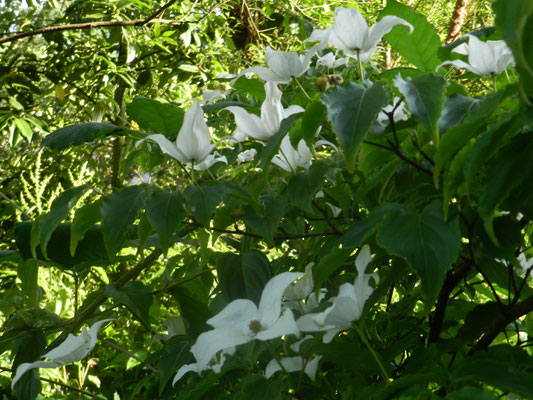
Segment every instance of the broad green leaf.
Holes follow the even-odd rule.
[[[464,387],[459,390],[451,393],[446,393],[446,399],[451,400],[470,400],[474,399],[479,400],[495,400],[498,398],[493,394],[483,390],[476,387]]]
[[[325,257],[321,258],[317,265],[314,267],[315,283],[315,288],[321,288],[323,284],[327,281],[332,274],[344,264],[354,250],[352,247],[340,247],[334,249],[328,253]]]
[[[328,117],[332,124],[333,130],[338,138],[345,155],[346,168],[351,172],[354,168],[355,160],[358,149],[381,109],[387,105],[389,101],[389,97],[382,83],[375,83],[369,89],[363,86],[355,83],[349,83],[348,85],[340,87],[338,86],[322,96],[322,102],[326,105]]]
[[[315,195],[323,186],[325,174],[328,172],[328,166],[321,164],[313,164],[309,171],[298,173],[292,175],[287,185],[287,194],[291,204],[296,206],[305,212],[313,214],[312,201]]]
[[[286,200],[282,197],[274,197],[270,195],[263,198],[262,206],[259,212],[256,212],[251,206],[247,205],[245,207],[245,215],[243,219],[246,226],[254,232],[260,235],[270,243],[274,238],[274,234],[279,224],[286,205]]]
[[[30,142],[33,135],[33,132],[30,126],[26,120],[19,118],[14,118],[14,122],[16,126],[18,129],[26,139]]]
[[[407,61],[412,64],[417,68],[425,72],[434,72],[441,61],[438,56],[438,51],[441,45],[439,37],[433,25],[429,23],[423,15],[416,13],[414,8],[400,3],[394,0],[388,0],[386,8],[382,10],[379,15],[379,19],[387,15],[391,15],[396,16],[410,23],[414,29],[411,35],[408,27],[399,25],[394,27],[384,38],[391,46],[395,50]]]
[[[201,280],[197,279],[172,287],[169,291],[177,301],[180,314],[187,322],[186,328],[187,332],[193,337],[197,337],[201,333],[210,329],[206,322],[212,315],[208,306],[208,302],[210,293],[209,289],[205,286]]]
[[[259,400],[281,400],[289,398],[285,395],[288,385],[287,380],[275,379],[277,377],[274,376],[268,379],[261,375],[253,375],[244,377],[235,389],[235,393],[232,399],[235,400],[246,400],[250,399]]]
[[[184,199],[181,193],[177,190],[171,192],[167,189],[154,192],[151,197],[147,200],[145,207],[147,216],[150,223],[159,236],[164,253],[172,243],[172,239],[174,234],[182,224],[184,215]]]
[[[21,282],[21,288],[22,292],[29,300],[30,305],[34,307],[38,307],[38,284],[37,282],[38,278],[39,264],[37,260],[32,258],[21,261],[18,265],[17,270],[17,275]]]
[[[222,293],[228,302],[241,298],[249,299],[258,304],[264,287],[273,274],[268,258],[262,253],[256,250],[251,250],[239,255],[228,253],[221,256],[217,264],[217,271]]]
[[[443,108],[444,100],[444,89],[447,81],[440,75],[429,73],[413,79],[404,79],[399,76],[394,79],[394,84],[405,98],[409,110],[424,126],[429,132],[434,144],[438,149],[440,139],[438,122]]]
[[[101,123],[91,122],[68,126],[58,130],[45,137],[42,142],[47,147],[57,150],[63,150],[71,146],[75,146],[101,138],[109,136],[117,136],[126,135],[129,131],[128,129],[105,123]]]
[[[262,82],[256,79],[248,79],[242,75],[239,79],[233,83],[233,89],[237,92],[242,92],[247,93],[251,95],[258,101],[263,101],[265,98],[264,82]]]
[[[145,325],[150,326],[149,315],[149,310],[153,302],[152,289],[151,287],[146,285],[139,281],[127,282],[120,290],[111,284],[105,287],[105,292],[106,296],[113,298],[128,307]]]
[[[109,261],[105,248],[101,226],[94,226],[86,232],[83,239],[79,241],[74,255],[71,255],[68,244],[71,239],[71,223],[64,223],[59,225],[52,234],[47,246],[48,259],[53,262],[68,268],[78,266],[108,265]],[[33,258],[30,246],[30,239],[33,222],[22,222],[15,225],[15,242],[23,258]],[[34,258],[46,261],[46,260],[38,247]]]
[[[222,197],[224,193],[224,186],[222,183],[213,181],[205,182],[199,189],[196,185],[192,185],[186,188],[183,194],[187,202],[192,213],[199,223],[206,227],[210,225],[210,221],[213,213],[222,200]]]
[[[520,77],[519,81],[519,85],[523,100],[529,107],[533,106],[533,53],[531,50],[531,43],[533,43],[533,3],[529,0],[515,0],[511,2],[503,0],[499,0],[494,3],[494,9],[496,16],[496,26],[501,32],[503,37],[507,44],[511,48],[516,63],[516,67]]]
[[[162,354],[158,364],[158,370],[160,374],[159,383],[159,394],[160,396],[167,383],[175,374],[180,366],[186,364],[191,360],[192,356],[190,352],[190,344],[181,337],[172,337],[166,343]]]
[[[33,362],[38,359],[43,354],[46,343],[46,337],[41,330],[34,330],[30,331],[26,331],[19,335],[16,339],[12,341],[13,345],[12,353],[14,357],[12,368],[12,378],[14,377],[17,367],[21,364],[27,362]],[[39,377],[39,369],[31,369],[24,374],[14,386],[16,393],[16,399],[33,400],[41,393],[41,385]]]
[[[157,133],[161,133],[171,140],[176,138],[183,122],[184,112],[182,109],[174,105],[138,96],[132,102],[127,105],[126,109],[129,117],[136,121],[141,129],[146,130],[150,130]]]
[[[113,259],[125,238],[128,230],[135,220],[140,209],[142,208],[149,193],[146,187],[142,185],[138,185],[125,188],[108,196],[103,202],[100,208],[105,246],[110,258]]]
[[[524,160],[530,160],[533,156],[533,142],[528,134],[519,134],[512,139],[506,147],[501,150],[497,159],[492,162],[486,176],[478,203],[478,207],[479,213],[484,222],[484,226],[492,240],[497,244],[497,239],[493,229],[493,222],[494,214],[497,208],[506,198],[512,194],[512,190],[522,185],[526,185],[531,184],[526,179],[533,167],[532,163],[524,162]]]
[[[442,114],[438,122],[440,134],[443,134],[451,128],[461,123],[465,116],[476,111],[480,105],[480,100],[459,94],[456,94],[451,97],[445,99]]]
[[[301,138],[305,140],[306,144],[311,148],[314,146],[316,133],[319,127],[324,123],[326,116],[326,108],[323,103],[319,101],[314,102],[309,104],[306,109],[301,118],[301,125],[299,131],[294,135],[291,133],[291,144],[296,148]],[[295,137],[296,141],[292,138]]]
[[[404,258],[414,267],[422,281],[423,289],[428,299],[435,299],[448,269],[458,256],[461,242],[461,237],[457,217],[445,223],[442,208],[442,201],[435,200],[424,208],[420,214],[401,207],[388,213],[382,222],[376,237],[377,243],[391,253]]]
[[[79,241],[84,238],[86,232],[98,222],[101,220],[100,208],[103,200],[103,197],[93,203],[87,204],[76,210],[71,226],[70,249],[70,254],[74,255]]]
[[[64,220],[68,215],[70,211],[77,203],[82,196],[89,190],[89,186],[81,186],[79,187],[72,188],[64,192],[57,198],[52,203],[49,213],[39,218],[39,228],[40,244],[41,250],[45,258],[48,258],[46,250],[48,242],[49,241],[53,231],[56,229],[60,222]]]
[[[263,148],[260,155],[260,162],[259,164],[266,172],[267,168],[266,168],[271,161],[274,156],[278,151],[282,141],[284,137],[292,126],[293,126],[298,115],[293,114],[281,122],[278,132],[271,137]]]

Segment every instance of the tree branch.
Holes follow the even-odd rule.
[[[156,11],[148,17],[135,25],[137,26],[141,26],[147,24],[158,16],[162,16],[162,13],[168,8],[174,4],[177,0],[171,0]]]
[[[99,27],[126,26],[136,26],[140,24],[150,23],[153,24],[157,23],[169,25],[178,25],[188,23],[187,21],[180,20],[157,19],[153,18],[144,23],[145,19],[140,19],[125,21],[101,21],[72,24],[52,26],[31,31],[17,33],[7,37],[0,39],[0,44],[17,40],[23,38],[33,36],[40,34],[45,34],[53,32],[84,29]]]

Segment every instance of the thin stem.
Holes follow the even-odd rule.
[[[104,339],[103,342],[112,347],[120,351],[144,365],[154,373],[159,374],[158,370],[143,360],[128,351],[121,347],[109,341]]]
[[[311,99],[310,97],[299,81],[296,77],[293,77],[293,79],[296,83],[297,85],[308,100],[311,101]]]
[[[365,80],[364,79],[364,72],[361,59],[360,58],[360,51],[358,48],[357,53],[357,55],[359,71],[361,77],[361,81]]]
[[[376,352],[374,350],[368,341],[366,337],[362,331],[357,325],[356,323],[353,325],[355,330],[359,336],[361,340],[369,350],[379,367],[383,375],[386,380],[386,383],[389,383],[390,378],[382,363],[380,358]]]
[[[10,204],[21,212],[25,219],[29,220],[32,218],[27,213],[12,200],[8,197],[1,191],[0,192],[0,196],[10,203]]]

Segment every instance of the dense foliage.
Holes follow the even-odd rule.
[[[446,46],[442,44],[448,30],[446,12],[432,13],[439,2],[414,7],[394,0],[347,9],[345,3],[310,6],[304,2],[169,2],[154,10],[150,1],[33,2],[20,9],[18,1],[5,1],[0,53],[6,61],[0,68],[1,186],[0,190],[1,392],[6,398],[205,399],[225,398],[312,399],[458,399],[533,398],[533,362],[531,346],[533,299],[531,235],[533,194],[532,134],[533,64],[530,42],[533,6],[529,0],[477,2],[477,17],[463,29],[471,33]],[[28,32],[45,31],[16,38],[17,30]]]

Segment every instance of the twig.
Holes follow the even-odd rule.
[[[171,0],[156,11],[148,17],[137,24],[135,25],[137,26],[141,26],[146,24],[157,17],[158,16],[162,16],[162,13],[168,8],[174,4],[177,0]]]
[[[136,356],[125,349],[109,341],[104,339],[103,342],[108,345],[120,351],[144,365],[149,369],[156,374],[159,374],[159,371],[151,365],[145,361]]]
[[[71,30],[85,29],[99,27],[126,26],[134,26],[145,21],[142,19],[135,19],[137,20],[121,21],[98,21],[74,24],[52,26],[31,31],[17,33],[7,37],[0,39],[0,44],[3,43],[9,42],[23,38],[47,33]],[[152,19],[147,23],[157,23],[171,25],[180,25],[188,22],[180,20],[156,19]]]
[[[100,397],[89,392],[63,383],[61,382],[42,377],[39,377],[40,380],[48,382],[54,385],[56,385],[85,395],[92,398],[100,399]]]

